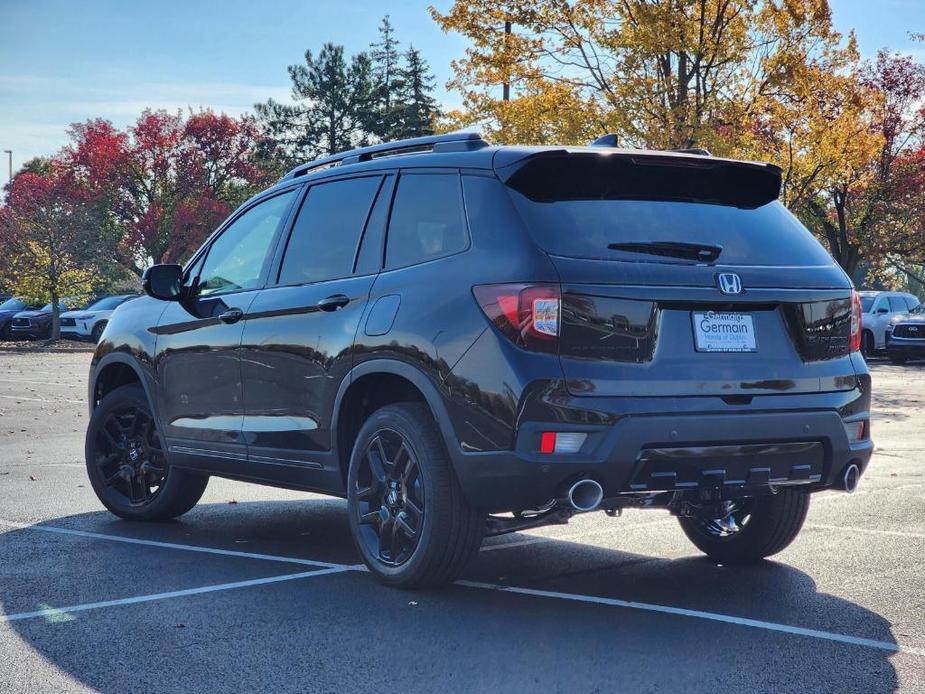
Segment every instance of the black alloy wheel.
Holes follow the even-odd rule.
[[[116,388],[105,396],[94,409],[87,430],[85,453],[88,475],[95,493],[106,508],[116,515],[129,520],[158,521],[170,519],[189,511],[204,494],[209,476],[171,467],[144,389],[139,385],[126,385]]]
[[[385,406],[371,413],[357,434],[350,459],[346,482],[350,529],[362,559],[372,574],[385,584],[401,588],[419,588],[439,586],[455,580],[480,545],[485,519],[484,513],[469,505],[459,484],[441,432],[428,406],[419,402],[404,402]]]
[[[160,444],[153,418],[149,412],[128,405],[108,412],[96,432],[95,461],[105,485],[123,498],[124,502],[132,506],[139,506],[151,502],[162,489],[167,473],[166,459]]]
[[[386,565],[398,566],[404,563],[413,555],[421,536],[425,511],[425,495],[423,481],[417,459],[410,446],[397,431],[387,429],[377,431],[367,446],[358,473],[356,495],[359,501],[355,510],[362,539],[368,551]]]

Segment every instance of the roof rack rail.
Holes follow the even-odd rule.
[[[286,180],[302,176],[312,171],[343,165],[347,165],[371,160],[375,158],[420,152],[439,152],[470,151],[487,147],[488,143],[484,140],[479,132],[453,132],[444,134],[413,138],[368,146],[342,152],[299,165],[285,174],[279,181]]]
[[[712,156],[711,152],[704,148],[690,147],[692,148],[673,148],[666,151],[688,154],[703,156]]]

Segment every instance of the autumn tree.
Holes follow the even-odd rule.
[[[310,50],[306,51],[304,64],[289,65],[288,71],[292,84],[292,104],[282,104],[271,99],[255,106],[260,123],[266,134],[282,148],[290,159],[300,161],[338,152],[365,141],[376,126],[373,107],[374,97],[371,60],[367,53],[356,54],[347,63],[343,46],[326,43],[316,57]]]
[[[452,63],[455,75],[449,86],[462,92],[466,110],[489,126],[497,140],[521,139],[522,123],[533,133],[583,143],[589,134],[617,133],[621,145],[663,148],[705,146],[723,153],[737,144],[728,140],[751,111],[786,88],[789,71],[807,57],[839,50],[841,38],[832,28],[827,0],[793,0],[782,4],[758,0],[625,0],[615,3],[593,0],[457,0],[445,14],[431,8],[432,15],[444,30],[462,33],[472,43],[464,57]],[[504,100],[503,85],[510,85],[510,99]]]
[[[99,212],[97,234],[110,245],[121,264],[139,276],[148,265],[158,262],[178,262],[189,256],[235,207],[272,180],[277,172],[263,168],[258,154],[261,137],[253,117],[234,118],[209,111],[194,112],[185,118],[181,114],[146,110],[128,131],[116,130],[109,121],[95,120],[75,125],[71,131],[72,144],[63,151],[59,160],[70,172],[85,204]]]
[[[9,261],[8,268],[15,293],[42,301],[50,301],[52,305],[52,339],[58,339],[60,332],[60,300],[69,297],[87,297],[99,285],[101,276],[98,261],[101,257],[93,210],[75,187],[67,169],[56,162],[41,166],[43,173],[30,170],[19,172],[10,185],[7,204],[0,208],[0,242]]]

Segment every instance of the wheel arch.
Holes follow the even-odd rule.
[[[149,383],[145,377],[142,370],[130,356],[119,353],[112,353],[102,358],[94,367],[89,386],[88,395],[89,407],[91,414],[103,397],[116,388],[124,385],[135,384],[140,385],[144,390],[150,406],[157,419],[157,414]]]
[[[417,401],[427,405],[439,428],[446,447],[455,468],[460,451],[448,412],[441,395],[431,379],[412,365],[394,359],[373,359],[354,367],[341,383],[335,399],[332,426],[334,451],[345,480],[354,438],[368,415],[384,405],[400,402]]]

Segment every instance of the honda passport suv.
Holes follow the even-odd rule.
[[[485,537],[565,521],[575,514],[601,509],[615,516],[628,507],[667,509],[698,549],[720,562],[752,562],[783,550],[798,534],[815,491],[854,490],[870,459],[870,376],[860,352],[860,304],[849,280],[809,232],[777,201],[782,171],[771,165],[714,158],[705,152],[635,151],[607,147],[491,146],[474,133],[453,133],[363,148],[301,165],[239,208],[185,265],[154,265],[143,277],[146,294],[114,310],[91,363],[86,461],[92,486],[106,508],[125,519],[155,521],[177,517],[197,504],[211,475],[346,498],[352,535],[367,567],[383,582],[409,588],[453,581]]]

